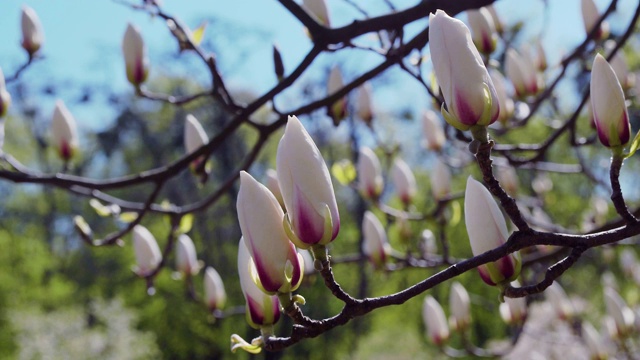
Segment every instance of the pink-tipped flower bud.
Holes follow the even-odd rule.
[[[502,74],[496,70],[492,70],[489,72],[495,87],[498,99],[500,106],[500,114],[498,119],[504,126],[514,113],[515,109],[514,101],[508,91],[507,92],[506,81]]]
[[[462,22],[449,16],[443,10],[438,10],[435,15],[431,14],[429,21],[429,28],[430,50],[435,74],[446,104],[446,110],[443,104],[442,113],[446,120],[453,126],[461,130],[467,130],[474,125],[487,126],[494,122],[498,119],[500,109],[495,88],[479,53],[473,44],[469,30]]]
[[[325,0],[303,0],[303,8],[313,17],[314,17],[317,22],[326,27],[330,27],[330,19],[327,5]]]
[[[78,139],[76,127],[76,121],[70,112],[61,100],[56,100],[51,126],[51,140],[63,162],[69,161],[73,157],[78,145]]]
[[[26,50],[31,58],[41,47],[44,40],[44,36],[41,24],[38,16],[33,9],[23,4],[21,17],[22,39],[21,45]]]
[[[535,63],[538,71],[544,72],[547,68],[548,66],[546,53],[541,40],[538,38],[535,43],[536,47],[536,52]]]
[[[200,270],[201,266],[197,259],[197,256],[195,246],[192,240],[189,236],[185,234],[181,234],[178,238],[177,242],[176,251],[176,264],[177,270],[184,274],[188,276],[192,276],[197,275]]]
[[[500,304],[499,309],[500,315],[504,322],[508,325],[518,325],[523,323],[526,318],[527,314],[527,305],[525,297],[513,298],[505,297],[504,302]]]
[[[267,188],[271,191],[276,198],[283,209],[285,209],[284,201],[280,187],[276,170],[272,169],[268,169],[266,172],[266,179],[265,184]]]
[[[588,349],[591,356],[590,359],[595,360],[604,360],[608,359],[608,353],[606,344],[603,339],[600,333],[594,328],[592,324],[585,320],[582,320],[582,337],[587,346]]]
[[[204,276],[204,284],[205,302],[210,311],[224,308],[227,297],[223,282],[218,272],[214,268],[210,266],[206,268]],[[246,253],[246,245],[244,250]]]
[[[146,48],[142,37],[137,27],[131,24],[128,24],[122,43],[122,49],[124,57],[127,77],[130,83],[136,87],[139,87],[146,79],[148,75],[148,59],[146,53]]]
[[[504,30],[504,26],[498,14],[493,5],[490,5],[485,7],[491,16],[497,33],[502,34]]]
[[[623,338],[628,335],[634,330],[635,318],[634,312],[629,308],[625,302],[615,290],[611,288],[604,288],[604,299],[608,315],[615,321],[615,338]]]
[[[298,287],[302,279],[301,261],[298,256],[294,246],[288,238],[283,225],[284,212],[272,193],[245,171],[240,172],[240,188],[237,200],[237,211],[240,227],[247,247],[255,263],[257,280],[264,291],[269,294],[293,292]]]
[[[373,119],[374,114],[372,102],[371,87],[368,83],[364,83],[359,89],[358,93],[357,110],[357,114],[360,119],[366,124],[370,126]]]
[[[427,296],[423,303],[423,309],[422,313],[424,322],[426,326],[428,335],[431,341],[438,346],[443,345],[448,340],[450,333],[445,314],[441,306],[437,300],[431,296]]]
[[[336,101],[327,108],[327,113],[331,118],[335,126],[338,126],[342,120],[346,117],[346,110],[347,104],[346,97],[342,97]],[[338,66],[334,66],[330,71],[327,84],[327,95],[332,95],[342,89],[344,85],[342,74]]]
[[[382,192],[384,186],[380,162],[374,151],[368,147],[360,147],[357,164],[358,188],[362,196],[370,199],[377,200]]]
[[[451,194],[451,172],[449,168],[445,163],[438,159],[434,168],[431,174],[431,184],[432,194],[435,200],[438,201],[442,200]]]
[[[155,237],[151,234],[147,228],[141,225],[136,225],[133,229],[133,243],[135,256],[137,264],[136,274],[143,277],[156,270],[162,260],[162,256]]]
[[[399,157],[395,157],[391,170],[391,176],[397,193],[404,205],[408,206],[411,202],[417,191],[416,180],[414,175],[411,169],[407,163]]]
[[[444,145],[446,141],[444,130],[440,119],[436,113],[430,110],[426,110],[422,115],[423,125],[423,131],[424,135],[423,146],[431,150],[436,151],[440,151]]]
[[[623,50],[619,49],[610,61],[610,64],[614,71],[617,77],[620,84],[624,91],[631,89],[635,84],[635,74],[630,72]],[[616,46],[616,41],[611,40],[606,41],[604,46],[607,54],[607,56],[614,50]]]
[[[364,254],[375,267],[379,268],[383,267],[388,257],[391,253],[391,248],[388,242],[386,233],[383,226],[375,215],[370,211],[366,211],[363,218],[362,230],[363,234],[363,240],[362,249]]]
[[[277,295],[269,295],[263,292],[255,282],[254,275],[257,271],[256,265],[243,238],[241,238],[238,247],[238,271],[242,290],[246,303],[246,313],[245,311],[246,320],[250,326],[256,329],[263,327],[269,327],[276,323],[280,317],[280,304]]]
[[[200,122],[192,114],[188,114],[185,119],[186,120],[184,130],[184,140],[185,150],[187,154],[190,154],[209,142],[209,139]],[[194,171],[206,171],[202,167],[204,162],[206,161],[206,157],[202,156],[191,162],[191,166]]]
[[[340,219],[335,195],[329,171],[320,151],[297,117],[290,115],[283,136],[278,146],[276,158],[276,165],[279,183],[287,212],[287,230],[292,241],[300,248],[308,248],[314,244],[326,245],[337,237],[340,227]]]
[[[473,254],[477,256],[503,245],[509,237],[504,217],[490,192],[480,183],[469,176],[466,188],[464,210],[466,226]],[[490,285],[506,284],[516,279],[520,273],[521,267],[520,256],[516,253],[512,253],[494,262],[485,264],[478,267],[480,275],[484,282]]]
[[[576,314],[576,310],[571,300],[567,295],[563,288],[557,282],[553,282],[544,292],[548,302],[551,304],[555,311],[557,316],[562,320],[569,320],[573,318]]]
[[[591,32],[600,18],[600,14],[593,0],[581,0],[581,6],[582,14],[585,31],[587,35]],[[596,31],[595,38],[597,40],[601,40],[607,38],[609,34],[609,26],[607,22],[603,21],[600,26],[600,28]]]
[[[449,301],[451,314],[449,323],[452,330],[457,331],[464,331],[469,326],[471,321],[470,304],[470,300],[469,295],[463,285],[458,282],[453,282],[451,286]]]
[[[537,94],[544,86],[544,84],[529,56],[521,56],[514,48],[509,48],[506,53],[506,57],[505,70],[515,89],[517,96],[522,98],[528,96]]]
[[[629,117],[626,108],[624,94],[621,86],[614,71],[604,57],[599,54],[597,54],[593,63],[591,77],[591,101],[595,123],[597,128],[598,136],[602,144],[608,147],[622,147],[629,141],[630,135],[630,130]]]
[[[476,10],[468,10],[467,14],[469,26],[471,30],[473,42],[478,50],[482,53],[486,54],[490,54],[495,50],[497,42],[497,37],[493,19],[489,11],[485,8],[481,8]]]
[[[4,117],[6,114],[9,107],[11,103],[11,96],[9,92],[8,92],[6,88],[5,79],[1,67],[0,69],[0,119]]]
[[[509,165],[505,167],[498,167],[496,171],[496,177],[500,184],[507,193],[512,196],[515,196],[518,190],[519,186],[519,182],[517,174],[515,169]]]

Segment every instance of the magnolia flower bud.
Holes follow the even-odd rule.
[[[326,245],[337,237],[340,227],[340,220],[337,204],[329,171],[319,150],[311,137],[296,116],[289,116],[285,131],[277,149],[276,164],[279,184],[287,211],[287,223],[291,228],[288,234],[298,247],[307,248],[315,244]]]
[[[273,44],[273,52],[274,68],[274,72],[279,81],[281,81],[284,77],[285,70],[281,54],[277,46]]]
[[[624,94],[613,69],[601,55],[597,54],[593,63],[591,77],[591,102],[595,121],[599,138],[602,144],[608,147],[618,147],[623,146],[629,141],[630,135],[630,130],[629,117],[626,108]]]
[[[136,225],[133,229],[133,239],[134,251],[137,263],[137,268],[136,272],[138,275],[143,277],[156,270],[162,260],[162,255],[155,238],[149,231],[148,229],[140,225]]]
[[[485,54],[490,54],[495,50],[497,41],[496,32],[492,16],[486,8],[482,8],[475,10],[468,10],[467,14],[470,30],[471,28],[473,42],[479,51]]]
[[[245,243],[244,238],[241,238],[238,247],[238,273],[242,290],[246,303],[246,310],[245,314],[248,324],[252,327],[256,329],[266,326],[270,326],[274,324],[279,320],[280,314],[280,304],[277,295],[267,295],[260,289],[254,280],[254,275],[257,271],[255,263],[248,250],[248,246]]]
[[[422,115],[424,136],[423,145],[428,149],[435,151],[440,151],[444,145],[446,141],[445,134],[440,120],[436,113],[430,110],[426,110]]]
[[[223,282],[218,272],[214,268],[210,266],[206,268],[204,276],[204,284],[205,302],[210,311],[224,308],[227,297]],[[243,246],[246,253],[246,246]]]
[[[593,0],[582,0],[581,3],[582,16],[586,34],[588,35],[592,30],[598,21],[600,17],[599,12]],[[609,34],[609,26],[607,22],[603,21],[600,26],[595,35],[595,40],[601,40],[606,38]]]
[[[423,303],[423,309],[422,313],[424,322],[426,326],[429,337],[433,343],[439,346],[443,345],[449,339],[449,330],[444,312],[441,306],[436,299],[431,296],[427,296]]]
[[[358,188],[363,197],[369,198],[375,200],[380,196],[384,186],[380,162],[376,154],[368,147],[360,147],[357,164],[358,184]]]
[[[342,119],[346,118],[346,96],[337,100],[331,105],[328,107],[327,112],[332,119],[335,126],[338,126]],[[329,76],[327,84],[327,95],[332,95],[340,90],[344,87],[344,84],[341,72],[339,67],[335,66],[331,69]]]
[[[368,83],[364,83],[359,89],[357,106],[358,104],[357,114],[360,119],[366,124],[370,127],[373,117],[373,113],[371,95],[371,87]]]
[[[527,315],[527,306],[526,301],[524,297],[520,298],[512,298],[504,297],[504,303],[500,303],[499,310],[501,317],[506,324],[510,325],[514,325],[523,323]]]
[[[23,4],[21,20],[22,34],[22,47],[26,50],[30,58],[39,50],[42,45],[44,38],[42,27],[39,18],[33,9]]]
[[[627,90],[631,88],[635,85],[635,74],[629,72],[629,68],[625,59],[624,52],[620,48],[609,62],[614,71],[623,90]],[[616,46],[616,42],[612,40],[606,41],[604,47],[608,55],[614,50]]]
[[[503,32],[504,28],[503,24],[493,5],[489,5],[485,7],[491,16],[497,33],[501,34]]]
[[[431,174],[431,182],[432,194],[435,200],[438,201],[442,200],[450,195],[451,189],[451,173],[448,166],[443,162],[438,159],[434,168]]]
[[[604,360],[608,358],[608,353],[606,345],[602,337],[594,327],[588,321],[584,320],[582,322],[582,337],[588,348],[592,360]]]
[[[496,92],[500,106],[500,113],[498,119],[504,126],[514,113],[515,109],[514,103],[511,97],[507,91],[506,85],[506,81],[501,73],[495,70],[492,70],[489,72],[496,89]]]
[[[480,183],[469,176],[467,183],[464,208],[466,226],[473,254],[477,256],[504,244],[509,236],[504,218],[490,192]],[[521,266],[520,256],[516,253],[512,253],[494,262],[485,264],[478,267],[480,275],[484,282],[490,285],[495,285],[507,283],[517,278],[520,272]]]
[[[187,114],[185,119],[186,121],[184,129],[184,141],[186,153],[190,154],[209,142],[209,139],[207,135],[199,121],[191,114]]]
[[[487,126],[496,121],[499,115],[499,104],[495,88],[484,64],[476,48],[472,44],[471,36],[467,27],[460,21],[450,17],[442,10],[438,10],[435,15],[430,14],[429,27],[429,36],[431,53],[434,70],[444,98],[447,108],[442,107],[442,112],[446,120],[453,126],[461,130],[466,130],[475,125]]]
[[[431,255],[437,254],[437,250],[438,250],[435,236],[431,230],[426,229],[421,232],[421,241],[420,245],[422,254],[425,258]]]
[[[283,201],[282,193],[280,189],[277,173],[277,171],[273,169],[268,169],[266,172],[266,181],[265,185],[273,194],[276,198],[283,209],[285,208],[284,199]]]
[[[604,297],[607,313],[612,317],[615,322],[616,337],[621,338],[627,336],[633,329],[635,322],[635,314],[626,304],[617,292],[611,288],[604,288]]]
[[[56,100],[51,127],[51,138],[53,146],[55,146],[58,153],[62,160],[68,161],[72,158],[77,147],[78,140],[76,128],[76,122],[72,115],[61,100]]]
[[[516,172],[514,168],[510,166],[504,167],[498,167],[496,173],[496,177],[500,184],[509,195],[515,196],[518,190],[519,184],[518,177]]]
[[[551,304],[555,311],[557,316],[562,320],[568,320],[573,318],[576,314],[576,310],[572,302],[567,295],[563,288],[557,282],[553,282],[544,292],[548,302]]]
[[[303,7],[311,16],[315,18],[315,20],[326,27],[330,27],[330,20],[328,12],[328,8],[325,0],[303,0]]]
[[[375,267],[378,268],[382,267],[385,263],[388,256],[392,251],[388,242],[386,233],[383,226],[375,215],[370,211],[366,211],[364,215],[362,224],[363,238],[362,249],[364,254]]]
[[[410,204],[417,190],[416,187],[416,179],[411,169],[407,163],[398,156],[394,160],[391,171],[392,179],[396,190],[402,202],[407,206]]]
[[[176,266],[178,270],[182,273],[186,275],[191,276],[197,275],[201,267],[197,259],[196,251],[195,246],[191,238],[187,234],[183,234],[178,237],[176,252]]]
[[[539,37],[535,42],[536,48],[536,56],[535,60],[536,66],[539,71],[544,71],[547,69],[548,65],[547,60],[546,53],[542,44],[542,42]]]
[[[284,212],[272,193],[263,185],[258,182],[247,172],[241,170],[240,177],[240,187],[237,200],[237,212],[241,230],[247,247],[255,262],[257,279],[265,292],[269,294],[279,293],[287,293],[297,289],[302,279],[302,271],[300,261],[294,246],[289,240],[283,226]]]
[[[11,103],[11,95],[6,89],[5,79],[1,67],[0,69],[0,118],[4,117],[6,114],[9,107]]]
[[[514,48],[509,48],[506,53],[506,59],[505,70],[507,75],[513,84],[518,97],[524,97],[537,94],[544,85],[541,80],[533,64],[527,56],[521,56]]]
[[[455,331],[463,331],[468,327],[471,321],[470,306],[470,300],[469,295],[463,285],[458,282],[453,282],[451,286],[449,301],[451,313],[450,322],[451,328]]]
[[[146,80],[148,73],[148,58],[147,58],[145,45],[141,35],[137,27],[131,24],[128,24],[122,43],[122,49],[124,57],[127,77],[130,83],[137,87],[138,87]]]

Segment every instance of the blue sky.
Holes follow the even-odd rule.
[[[33,0],[29,1],[3,0],[0,6],[0,33],[4,34],[0,47],[0,66],[8,76],[27,58],[20,46],[20,8],[24,3],[34,8],[39,15],[45,32],[45,44],[41,52],[47,57],[24,74],[24,81],[38,82],[54,81],[72,93],[84,84],[106,86],[116,92],[132,91],[125,78],[120,49],[121,38],[128,22],[134,23],[140,28],[150,53],[152,77],[163,74],[191,74],[204,83],[209,80],[207,74],[198,75],[203,68],[188,54],[166,60],[171,54],[175,54],[177,45],[170,36],[162,21],[109,0]],[[209,0],[164,0],[164,10],[181,18],[190,27],[196,27],[203,18],[215,18],[225,24],[221,26],[212,25],[207,30],[208,39],[221,39],[218,46],[222,48],[217,55],[224,75],[232,86],[250,89],[255,92],[263,92],[274,85],[271,56],[271,43],[277,43],[282,51],[286,69],[291,69],[301,60],[311,45],[302,27],[277,1],[253,0],[221,1]],[[543,23],[544,8],[541,1],[529,1],[525,7],[523,0],[501,0],[496,3],[497,10],[507,22],[525,21],[525,31],[528,38],[541,34],[551,62],[557,61],[585,36],[580,13],[580,0],[550,0],[549,23]],[[409,95],[424,92],[407,77],[406,83],[376,95],[384,106],[411,106],[419,100]],[[326,55],[313,70],[317,73],[325,71],[328,64],[338,61],[347,63],[347,78],[358,73],[362,61],[373,64],[381,59],[373,57],[355,60]],[[351,21],[359,15],[341,0],[328,0],[333,24],[338,27]],[[224,42],[224,36],[215,32],[228,28],[226,24],[236,24],[243,32],[238,36],[247,38],[248,49],[238,55],[233,42]],[[633,0],[621,0],[619,6],[620,20],[611,25],[615,32],[625,25],[635,4]],[[395,0],[400,9],[411,5],[416,1]],[[89,108],[85,116],[111,117],[108,111],[96,115]],[[600,9],[605,9],[609,0],[596,1]],[[382,4],[382,1],[360,0],[362,4]],[[425,22],[413,25],[413,31],[421,30]],[[374,6],[374,14],[383,8]]]

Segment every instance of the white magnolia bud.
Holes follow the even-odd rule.
[[[178,238],[177,242],[176,253],[176,266],[178,270],[182,273],[190,276],[194,276],[198,273],[200,269],[200,265],[198,261],[194,243],[190,237],[185,234],[181,234]]]
[[[136,225],[133,229],[133,242],[135,255],[137,263],[137,274],[140,276],[145,276],[156,270],[162,260],[162,256],[155,237],[150,233],[148,229],[140,225]]]
[[[146,79],[148,75],[148,59],[146,53],[146,48],[141,35],[137,27],[131,24],[128,24],[122,43],[122,49],[124,57],[127,77],[130,83],[137,87],[139,87]]]
[[[44,38],[42,27],[39,18],[33,9],[23,4],[21,20],[22,36],[22,46],[28,53],[31,58],[39,49],[42,45]]]
[[[427,296],[424,300],[423,305],[423,320],[426,326],[428,335],[432,342],[439,346],[445,343],[448,339],[450,334],[445,314],[441,306],[436,299],[431,296]]]
[[[391,171],[391,176],[396,190],[402,202],[407,206],[410,204],[417,191],[415,176],[407,163],[398,156],[394,160]]]
[[[206,304],[211,311],[218,309],[222,309],[226,302],[227,297],[223,282],[218,272],[214,268],[210,266],[206,268],[204,278],[204,286],[205,298]]]
[[[78,145],[78,139],[76,127],[76,121],[72,115],[61,100],[56,100],[51,127],[51,137],[52,143],[55,147],[59,155],[64,161],[68,161],[73,157]]]

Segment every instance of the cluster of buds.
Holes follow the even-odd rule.
[[[290,306],[292,294],[300,285],[304,274],[304,257],[295,248],[312,249],[315,256],[326,256],[325,246],[336,238],[340,227],[340,221],[334,192],[328,169],[319,150],[296,116],[290,116],[278,148],[276,158],[276,174],[271,175],[271,188],[277,187],[285,210],[272,191],[257,181],[247,172],[240,172],[240,188],[237,200],[238,217],[243,237],[239,246],[239,272],[248,310],[247,320],[266,335],[279,316],[279,301],[286,301],[282,307]]]

